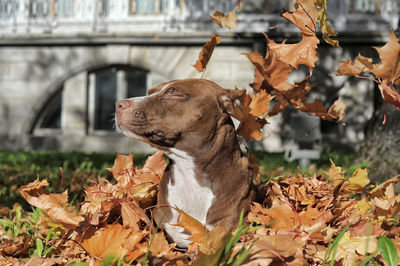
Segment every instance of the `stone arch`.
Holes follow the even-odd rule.
[[[89,73],[109,67],[115,66],[127,68],[141,69],[146,71],[149,73],[156,73],[161,76],[158,70],[150,69],[148,65],[144,66],[141,64],[135,64],[124,62],[117,62],[109,60],[103,60],[99,61],[95,61],[82,64],[78,67],[75,67],[73,70],[67,71],[63,74],[53,79],[50,83],[44,90],[38,98],[32,105],[30,113],[26,119],[23,127],[23,131],[28,134],[32,134],[35,127],[40,117],[43,113],[46,108],[47,104],[49,104],[54,97],[63,87],[62,85],[68,80],[72,78],[80,73],[85,72]]]

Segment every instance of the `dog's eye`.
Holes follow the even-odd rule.
[[[175,88],[169,88],[163,95],[162,97],[168,99],[188,99],[189,96],[185,93]]]

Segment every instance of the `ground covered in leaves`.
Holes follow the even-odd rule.
[[[400,224],[398,216],[400,209],[400,195],[395,193],[394,184],[399,182],[399,177],[394,177],[379,185],[370,184],[366,169],[358,169],[349,176],[333,163],[330,169],[324,175],[308,177],[300,172],[297,176],[273,178],[263,186],[265,193],[263,201],[253,203],[250,211],[240,223],[234,232],[226,232],[222,226],[209,231],[198,222],[182,211],[179,225],[192,232],[192,243],[185,252],[168,242],[164,234],[153,221],[152,210],[163,206],[155,206],[157,187],[166,166],[163,154],[157,153],[149,158],[142,169],[133,166],[133,156],[118,155],[111,170],[116,182],[110,182],[99,177],[90,187],[85,188],[86,196],[84,202],[78,206],[68,206],[68,191],[61,193],[50,193],[45,189],[49,185],[46,179],[40,179],[19,188],[20,193],[34,208],[32,213],[23,212],[18,204],[13,209],[1,208],[0,231],[0,265],[42,264],[47,265],[77,263],[92,265],[117,263],[121,264],[164,265],[216,265],[220,264],[245,265],[320,265],[334,263],[341,265],[377,264],[396,265],[400,262],[397,255],[400,250]]]

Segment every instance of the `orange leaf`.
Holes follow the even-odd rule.
[[[272,98],[273,97],[264,90],[263,90],[258,93],[254,95],[255,94],[249,94],[250,98],[251,98],[251,102],[249,106],[250,110],[250,114],[255,116],[258,117],[268,112],[269,108],[269,105]]]
[[[200,51],[198,60],[196,62],[193,66],[200,72],[202,72],[205,70],[208,63],[211,57],[215,47],[217,45],[220,43],[221,37],[215,35],[215,31],[213,33],[210,40],[203,46],[201,51]]]
[[[378,86],[380,90],[382,97],[383,100],[393,105],[396,109],[400,110],[400,95],[397,91],[393,86],[390,86],[385,83],[379,83]]]
[[[400,41],[396,36],[392,30],[391,34],[390,39],[382,48],[374,47],[380,55],[381,61],[379,64],[375,64],[371,70],[372,73],[386,83],[392,83],[396,85],[400,85]]]
[[[289,83],[288,80],[289,75],[293,68],[286,63],[280,60],[273,50],[268,49],[267,53],[265,58],[256,51],[249,53],[244,53],[253,64],[260,73],[264,81],[265,81],[263,89],[264,89],[268,92],[274,89],[282,91],[287,90],[293,88],[293,84]],[[264,83],[260,80],[258,80],[257,84]]]
[[[67,189],[64,193],[58,194],[51,194],[42,188],[49,185],[46,179],[39,181],[39,178],[32,182],[19,188],[19,191],[29,204],[30,204],[41,209],[47,213],[51,219],[61,224],[66,227],[70,228],[74,228],[78,226],[84,219],[83,217],[74,212],[67,209],[68,203],[68,196]]]
[[[335,74],[336,76],[345,75],[355,76],[359,75],[364,72],[369,72],[372,67],[372,59],[370,58],[365,57],[359,54],[358,54],[353,63],[350,59],[348,59],[344,61],[339,62],[339,67],[336,73]]]
[[[188,230],[192,235],[188,240],[192,241],[199,246],[200,251],[204,254],[210,254],[214,252],[216,247],[218,247],[217,243],[221,241],[227,234],[223,226],[219,226],[215,227],[211,232],[203,225],[198,221],[187,214],[183,211],[178,209],[180,213],[180,222],[176,225],[184,228]]]
[[[235,10],[233,10],[226,15],[218,10],[217,10],[213,13],[215,14],[210,14],[210,17],[212,21],[213,21],[223,28],[227,27],[228,28],[232,30],[233,29],[237,28],[237,22],[236,24],[237,18]]]
[[[139,229],[140,220],[144,221],[148,226],[152,226],[152,224],[150,220],[144,211],[139,207],[135,201],[129,201],[125,199],[124,198],[121,202],[121,213],[123,221],[123,225],[132,227],[136,230],[140,230]]]
[[[133,175],[134,177],[135,171],[133,163],[133,154],[127,155],[129,156],[118,154],[116,154],[116,156],[113,167],[112,168],[108,168],[108,170],[112,172],[113,176],[123,188],[124,187],[127,186],[132,180]]]
[[[84,240],[81,244],[89,254],[91,256],[97,259],[103,259],[110,255],[118,257],[123,257],[128,254],[135,251],[136,246],[143,238],[146,234],[145,233],[136,231],[131,228],[126,229],[119,224],[113,224],[109,225],[105,228],[98,230],[91,238]]]
[[[340,121],[344,118],[345,114],[345,110],[346,106],[341,99],[342,98],[338,98],[331,106],[328,110],[328,113],[335,117],[336,118],[335,120],[339,122]]]
[[[345,106],[341,99],[336,100],[329,109],[329,111],[327,110],[326,109],[322,102],[317,99],[315,99],[313,103],[304,103],[299,109],[304,112],[312,113],[313,115],[318,116],[325,120],[332,121],[340,121],[344,116],[344,110]]]
[[[164,171],[167,165],[163,156],[162,152],[158,151],[151,156],[147,158],[146,162],[142,169],[141,169],[137,172],[139,172],[135,178],[135,183],[138,184],[147,182],[151,182],[155,184],[158,184],[164,173]]]

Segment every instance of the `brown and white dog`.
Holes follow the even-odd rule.
[[[163,83],[149,91],[149,96],[126,99],[116,102],[116,119],[117,127],[127,136],[145,142],[162,151],[170,158],[170,162],[160,183],[158,198],[158,205],[168,205],[179,208],[203,224],[210,230],[217,225],[223,225],[229,230],[237,224],[242,209],[247,210],[255,194],[252,183],[252,173],[247,158],[243,156],[239,146],[233,122],[230,117],[233,107],[233,102],[243,92],[236,90],[227,90],[210,81],[203,79],[187,79]],[[160,223],[169,236],[171,240],[181,246],[189,244],[190,233],[181,227],[175,226],[179,214],[174,208],[158,208],[155,214],[156,221]]]

